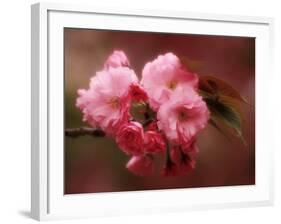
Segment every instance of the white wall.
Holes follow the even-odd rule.
[[[37,1],[7,0],[1,1],[0,26],[0,75],[1,79],[0,86],[0,114],[0,152],[0,223],[30,223],[34,221],[29,218],[30,194],[30,82],[30,4]],[[280,106],[281,102],[279,88],[281,70],[278,63],[280,59],[281,19],[281,7],[278,8],[278,0],[257,1],[235,0],[228,1],[212,0],[196,0],[192,1],[186,0],[158,0],[130,0],[90,0],[86,1],[80,0],[78,4],[94,4],[114,8],[114,6],[131,8],[148,9],[181,10],[187,11],[230,14],[276,17],[275,38],[275,84],[272,88],[276,88],[276,108],[272,108],[272,113],[276,120],[275,127],[268,131],[272,132],[272,141],[275,141],[275,178],[276,199],[274,207],[264,207],[256,208],[202,211],[168,214],[114,218],[106,218],[95,220],[80,220],[79,223],[132,223],[171,223],[236,223],[281,223],[281,198],[280,194],[281,184],[281,160],[280,145],[278,141],[280,130],[280,118],[276,116],[281,113]],[[58,223],[75,223],[79,221],[64,221]],[[56,1],[59,2],[77,2],[74,0],[69,1]]]

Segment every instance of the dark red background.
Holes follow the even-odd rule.
[[[246,37],[235,37],[200,35],[151,33],[139,32],[103,31],[80,29],[73,29],[67,28],[64,33],[65,37],[65,128],[71,128],[87,125],[82,122],[82,114],[75,106],[77,88],[88,88],[89,80],[97,71],[102,69],[105,59],[116,49],[124,50],[130,60],[131,66],[140,78],[142,69],[145,63],[152,60],[160,54],[172,52],[179,56],[185,56],[191,59],[201,61],[202,65],[198,75],[213,75],[224,80],[229,83],[236,89],[248,100],[250,105],[245,105],[243,109],[245,116],[243,127],[243,133],[248,146],[243,145],[237,137],[233,136],[231,142],[209,125],[200,135],[198,143],[200,149],[196,169],[187,176],[173,177],[162,177],[157,173],[151,177],[137,177],[126,170],[125,165],[129,158],[120,151],[112,139],[102,138],[82,137],[75,139],[65,138],[65,194],[78,193],[123,191],[158,189],[220,186],[247,185],[255,183],[255,80],[255,39]]]

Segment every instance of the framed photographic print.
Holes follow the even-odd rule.
[[[32,6],[32,204],[32,217],[39,220],[66,218],[105,216],[212,208],[270,205],[273,200],[273,174],[271,137],[269,132],[271,120],[270,82],[273,75],[271,61],[273,19],[267,18],[192,13],[114,9],[101,9],[80,6],[39,3]]]

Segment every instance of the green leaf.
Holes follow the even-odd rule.
[[[221,119],[223,121],[229,126],[235,129],[239,133],[241,133],[241,120],[239,115],[237,111],[235,111],[235,109],[219,101],[219,99],[206,98],[205,101],[207,103],[209,110],[210,110],[213,117],[217,117]]]
[[[155,119],[156,113],[151,109],[147,103],[143,102],[136,102],[131,104],[130,113],[134,119],[134,120],[138,121],[142,123],[145,123],[154,119]]]
[[[224,127],[224,129],[229,128],[233,130],[243,142],[245,145],[246,143],[243,137],[242,128],[243,114],[241,108],[242,107],[241,103],[247,103],[247,100],[243,98],[237,90],[236,90],[229,84],[224,81],[217,78],[213,76],[208,75],[206,76],[201,76],[199,79],[199,93],[203,98],[207,104],[208,107],[211,113],[211,120],[210,124],[214,126],[218,129],[218,124]]]
[[[215,97],[208,97],[204,98],[205,101],[211,113],[211,119],[216,124],[220,124],[229,128],[232,128],[241,139],[245,145],[246,143],[243,137],[242,130],[242,114],[239,108],[239,104],[237,104],[233,98],[226,96],[217,96]]]
[[[146,111],[146,107],[147,109],[146,103],[141,102],[139,103],[134,103],[132,104],[130,109],[130,113],[133,117],[134,119],[138,121],[142,121],[144,118],[144,114]]]

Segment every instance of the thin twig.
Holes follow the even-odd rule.
[[[74,138],[82,136],[89,135],[93,137],[103,137],[105,136],[105,132],[99,129],[97,129],[86,127],[80,127],[78,128],[71,128],[65,129],[65,136],[69,137]]]

